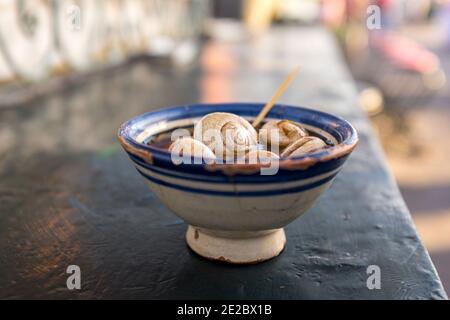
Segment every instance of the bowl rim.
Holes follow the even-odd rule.
[[[289,170],[304,170],[319,162],[325,162],[334,159],[340,158],[351,153],[358,143],[359,139],[357,131],[348,121],[343,118],[333,114],[301,106],[296,106],[284,104],[275,104],[271,111],[272,112],[278,108],[296,109],[314,114],[329,120],[334,120],[333,125],[338,126],[338,124],[345,127],[350,134],[339,143],[328,148],[320,150],[296,157],[279,159],[279,168]],[[170,152],[139,142],[134,138],[130,136],[130,131],[133,125],[154,114],[181,109],[195,108],[197,106],[216,108],[218,107],[223,108],[238,106],[253,108],[262,108],[264,103],[234,102],[230,103],[197,103],[166,107],[155,109],[136,116],[122,123],[118,130],[117,137],[123,148],[128,152],[142,159],[153,166],[153,159],[157,158],[162,161],[172,163]],[[250,174],[258,171],[266,165],[260,163],[254,164],[245,163],[241,164],[229,164],[207,163],[203,162],[201,163],[181,164],[178,166],[201,166],[210,171],[220,170],[228,175],[241,174]]]

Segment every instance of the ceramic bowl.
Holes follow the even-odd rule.
[[[137,170],[151,190],[167,208],[188,223],[186,238],[189,247],[198,254],[206,258],[234,263],[254,263],[266,260],[276,256],[283,250],[286,240],[283,228],[310,208],[323,191],[329,187],[358,141],[357,133],[350,123],[339,117],[307,108],[281,105],[274,106],[265,119],[288,119],[299,122],[309,130],[313,131],[332,142],[334,146],[296,158],[283,159],[279,160],[279,171],[274,175],[261,175],[259,164],[224,164],[198,163],[177,165],[172,162],[170,153],[147,144],[149,138],[156,134],[182,127],[193,125],[204,115],[214,112],[230,112],[251,120],[257,115],[264,105],[259,103],[231,103],[229,104],[202,104],[178,106],[149,112],[136,117],[124,123],[119,129],[118,138]]]

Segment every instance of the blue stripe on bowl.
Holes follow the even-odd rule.
[[[137,168],[135,169],[145,178],[157,184],[182,191],[200,194],[220,196],[237,197],[235,196],[246,197],[244,196],[252,197],[271,196],[287,194],[297,193],[315,188],[320,186],[332,180],[337,174],[337,172],[325,178],[315,182],[306,185],[290,188],[282,189],[278,189],[263,191],[249,191],[233,192],[210,190],[195,188],[187,187],[174,184],[152,177],[146,174]]]
[[[321,163],[318,163],[306,170],[284,170],[280,169],[276,175],[260,175],[260,173],[245,175],[239,175],[229,176],[220,171],[207,171],[197,165],[191,165],[187,164],[179,165],[175,165],[171,163],[155,163],[151,165],[145,162],[142,158],[127,152],[130,158],[134,163],[143,167],[148,170],[153,171],[159,174],[181,179],[191,180],[204,182],[217,183],[241,183],[245,184],[258,183],[284,182],[308,179],[321,174],[325,174],[334,170],[342,166],[345,161],[347,156]],[[170,174],[157,168],[162,168],[171,171]]]

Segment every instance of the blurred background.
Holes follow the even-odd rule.
[[[450,73],[450,1],[421,0],[188,0],[0,0],[0,119],[10,112],[26,114],[30,104],[44,96],[84,83],[91,78],[131,64],[138,60],[163,68],[182,70],[198,62],[224,70],[233,67],[233,62],[217,47],[207,45],[211,39],[231,42],[257,36],[273,26],[282,27],[321,25],[333,34],[354,78],[361,107],[367,114],[372,123],[384,149],[388,163],[414,219],[417,229],[437,268],[446,289],[450,293],[450,140],[450,87],[448,80]],[[202,101],[227,100],[226,83],[213,76],[209,78]],[[9,131],[0,129],[0,159],[11,137]]]

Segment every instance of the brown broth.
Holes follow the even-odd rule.
[[[172,129],[174,130],[165,131],[154,136],[150,137],[146,143],[148,145],[150,145],[156,148],[164,150],[168,150],[173,141],[171,139],[172,132],[177,129]],[[194,126],[190,126],[188,127],[176,128],[179,129],[185,129],[189,131],[192,137],[193,133]]]

